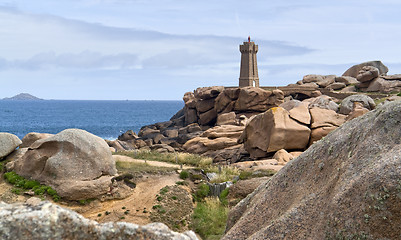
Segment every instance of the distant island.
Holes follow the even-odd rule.
[[[44,100],[42,99],[27,93],[21,93],[19,94],[9,98],[3,98],[3,100]]]

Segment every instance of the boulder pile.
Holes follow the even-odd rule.
[[[108,142],[111,147],[118,151],[137,149],[145,149],[156,150],[160,152],[186,151],[211,156],[217,161],[228,159],[238,152],[244,151],[241,147],[242,145],[236,142],[243,130],[248,118],[263,112],[273,107],[277,107],[284,102],[284,93],[280,90],[269,91],[253,87],[237,88],[211,87],[197,88],[194,92],[186,92],[183,98],[185,104],[184,108],[175,114],[169,121],[154,124],[142,127],[137,135],[131,131],[127,132],[114,141]]]
[[[285,159],[293,158],[317,141],[321,139],[347,121],[360,116],[376,108],[374,100],[365,93],[355,92],[363,89],[367,83],[373,85],[381,79],[385,79],[387,83],[395,81],[392,86],[396,86],[401,80],[397,80],[397,75],[386,75],[389,69],[379,61],[372,61],[353,66],[344,72],[343,76],[329,75],[325,76],[312,74],[304,76],[302,81],[280,89],[247,87],[240,88],[215,86],[199,88],[192,92],[186,92],[183,98],[185,106],[168,121],[145,126],[139,131],[138,135],[131,131],[120,136],[117,140],[108,142],[113,151],[121,151],[137,149],[145,149],[166,152],[182,151],[199,154],[213,158],[214,162],[224,162],[229,164],[249,160],[268,160],[270,164],[274,164],[273,158],[280,164],[285,164]],[[287,157],[274,157],[276,152],[287,152]],[[392,87],[385,91],[378,92],[399,91],[398,87]],[[254,164],[241,164],[245,166],[254,166]],[[374,97],[383,96],[375,93]]]
[[[229,216],[225,235],[223,239],[380,239],[398,239],[401,234],[399,209],[401,209],[400,193],[401,185],[401,173],[400,169],[401,161],[401,101],[395,101],[384,105],[362,116],[346,123],[322,140],[313,145],[301,155],[291,161],[269,180],[262,184],[251,194],[234,207]]]
[[[401,91],[401,74],[391,75],[387,75],[388,69],[381,61],[369,61],[353,66],[344,72],[342,76],[328,75],[318,75],[312,74],[304,76],[302,80],[297,82],[297,85],[305,87],[313,87],[317,89],[335,90],[342,92],[356,92],[357,90],[365,92],[375,92],[384,93],[397,92]]]

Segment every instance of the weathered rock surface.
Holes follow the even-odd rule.
[[[344,72],[342,76],[348,76],[356,78],[359,73],[360,69],[361,71],[363,67],[367,66],[371,66],[376,68],[379,70],[379,74],[382,75],[386,75],[388,71],[388,68],[380,61],[370,61],[366,62],[356,65],[353,66]]]
[[[348,122],[322,140],[313,145],[299,157],[291,161],[269,181],[265,182],[238,204],[229,214],[226,233],[223,239],[335,239],[340,236],[344,239],[362,238],[367,239],[398,239],[401,234],[399,209],[401,209],[400,192],[401,166],[401,101],[395,101],[387,104],[358,118]]]
[[[290,118],[288,111],[280,107],[269,109],[269,110],[254,117],[247,125],[239,140],[239,143],[244,143],[244,147],[250,154],[252,158],[259,158],[267,156],[267,153],[277,151],[281,149],[291,150],[292,149],[304,149],[309,142],[310,130],[307,126],[301,124]]]
[[[297,100],[291,100],[289,101],[284,103],[279,106],[287,110],[288,111],[291,118],[304,124],[309,125],[311,121],[311,118],[308,107],[308,104],[302,102]]]
[[[101,224],[85,218],[71,210],[65,209],[49,202],[42,202],[30,201],[31,204],[12,204],[0,203],[0,238],[5,240],[18,239],[28,239],[43,240],[52,239],[56,240],[71,239],[91,240],[112,239],[140,239],[171,240],[175,239],[188,240],[197,240],[196,235],[191,231],[183,233],[177,233],[172,231],[165,225],[161,223],[152,223],[144,226],[123,222],[112,222]]]
[[[80,129],[68,129],[48,138],[39,140],[33,143],[25,154],[20,158],[15,160],[14,169],[18,174],[28,178],[34,179],[51,186],[58,192],[60,196],[72,200],[93,198],[98,196],[107,192],[109,186],[107,182],[116,172],[115,164],[108,146],[104,140],[92,134]],[[80,188],[89,190],[76,192]],[[104,184],[104,188],[99,186]]]
[[[372,80],[378,77],[379,75],[379,69],[376,68],[371,66],[364,66],[359,72],[356,78],[357,78],[358,81],[364,83],[362,82],[367,82]]]
[[[383,78],[379,78],[381,77],[373,79],[366,90],[368,92],[376,92],[387,93],[401,91],[401,81],[399,80],[386,80]]]
[[[307,99],[308,101],[305,100],[304,102],[310,102],[309,104],[309,108],[318,107],[318,108],[327,109],[335,111],[337,111],[339,107],[340,106],[336,103],[335,103],[331,97],[324,95],[321,96],[314,99]]]
[[[0,133],[0,158],[2,158],[8,155],[14,151],[22,142],[17,136],[9,133]]]
[[[348,121],[361,116],[369,112],[369,109],[365,108],[360,102],[354,102],[353,109],[351,113],[347,116],[346,121]]]
[[[340,110],[339,108],[339,113],[344,114],[348,114],[352,111],[354,104],[354,102],[360,102],[363,106],[364,107],[370,110],[372,110],[375,108],[375,104],[373,99],[366,95],[360,94],[356,95],[353,95],[345,98],[341,103]]]
[[[47,138],[53,136],[55,135],[53,134],[41,133],[33,132],[32,132],[25,135],[22,140],[22,144],[20,146],[21,148],[25,148],[28,147],[33,143],[38,140]]]
[[[269,108],[276,107],[281,104],[284,100],[284,94],[281,90],[267,91],[259,88],[253,87],[245,87],[240,89],[240,91],[238,99],[235,104],[234,109],[236,111],[251,112],[249,111],[263,112],[269,109]]]

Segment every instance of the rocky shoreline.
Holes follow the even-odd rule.
[[[264,183],[232,209],[227,226],[225,239],[277,239],[283,235],[321,238],[335,236],[341,231],[372,237],[397,237],[400,231],[393,227],[399,225],[399,186],[400,172],[395,170],[400,160],[400,124],[401,75],[387,75],[388,68],[379,61],[372,61],[353,66],[341,76],[307,75],[295,84],[275,89],[248,87],[238,88],[217,86],[199,88],[192,92],[185,93],[183,99],[185,106],[168,121],[143,126],[137,134],[130,129],[113,141],[104,140],[81,129],[67,129],[57,134],[29,133],[21,140],[10,133],[0,133],[0,158],[6,161],[5,170],[30,180],[22,184],[45,184],[52,187],[46,191],[55,191],[65,200],[82,200],[110,195],[113,189],[120,189],[116,196],[123,198],[130,189],[123,181],[116,180],[116,165],[111,152],[150,150],[162,153],[186,152],[211,157],[215,165],[228,165],[251,171],[266,170],[280,170],[274,177]],[[55,225],[40,236],[61,233],[57,239],[74,238],[81,232],[88,239],[110,236],[131,239],[138,237],[160,239],[197,239],[193,231],[180,234],[171,231],[162,225],[139,226],[120,223],[101,225],[54,205],[35,199],[36,203],[13,205],[1,203],[0,237],[12,240],[12,235],[24,237],[30,234],[31,229],[20,231],[15,224],[43,226]],[[61,222],[54,222],[54,218],[66,219],[76,230],[63,232]],[[327,225],[315,223],[313,219],[330,220]],[[392,232],[377,230],[386,225]],[[32,221],[24,217],[32,213]]]
[[[344,123],[376,108],[375,99],[386,97],[386,101],[393,101],[401,97],[389,93],[401,92],[401,78],[397,75],[386,75],[389,69],[379,61],[372,61],[353,66],[344,72],[342,76],[329,75],[325,76],[312,74],[304,76],[302,80],[284,87],[268,90],[263,88],[248,87],[240,88],[216,86],[199,88],[191,92],[185,93],[183,99],[185,106],[168,121],[149,125],[143,126],[137,135],[132,131],[128,131],[115,141],[108,141],[109,146],[115,151],[128,151],[138,149],[145,149],[166,152],[182,151],[212,157],[215,163],[230,164],[236,164],[240,167],[248,167],[254,164],[242,162],[256,161],[260,164],[274,169],[278,165],[283,165],[291,159],[299,155],[315,142],[321,139]]]

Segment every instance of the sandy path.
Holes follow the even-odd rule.
[[[118,155],[113,155],[113,157],[117,163],[117,161],[124,162],[130,162],[145,163],[145,162],[151,166],[162,167],[178,168],[178,170],[181,166],[178,164],[174,164],[165,162],[153,161],[148,160],[148,161],[140,159],[135,159],[128,156]],[[183,169],[189,169],[194,167],[188,166],[184,166],[183,164]]]
[[[85,217],[99,222],[122,221],[129,222],[142,225],[150,223],[149,217],[156,198],[156,195],[159,194],[160,189],[168,185],[173,185],[180,180],[177,174],[171,175],[149,175],[145,176],[140,180],[130,196],[121,200],[110,200],[102,202],[98,200],[96,200],[85,206],[65,206],[81,214]],[[124,214],[125,210],[129,210],[129,214]],[[110,215],[105,215],[106,211],[110,212]],[[97,215],[101,213],[101,217]]]

